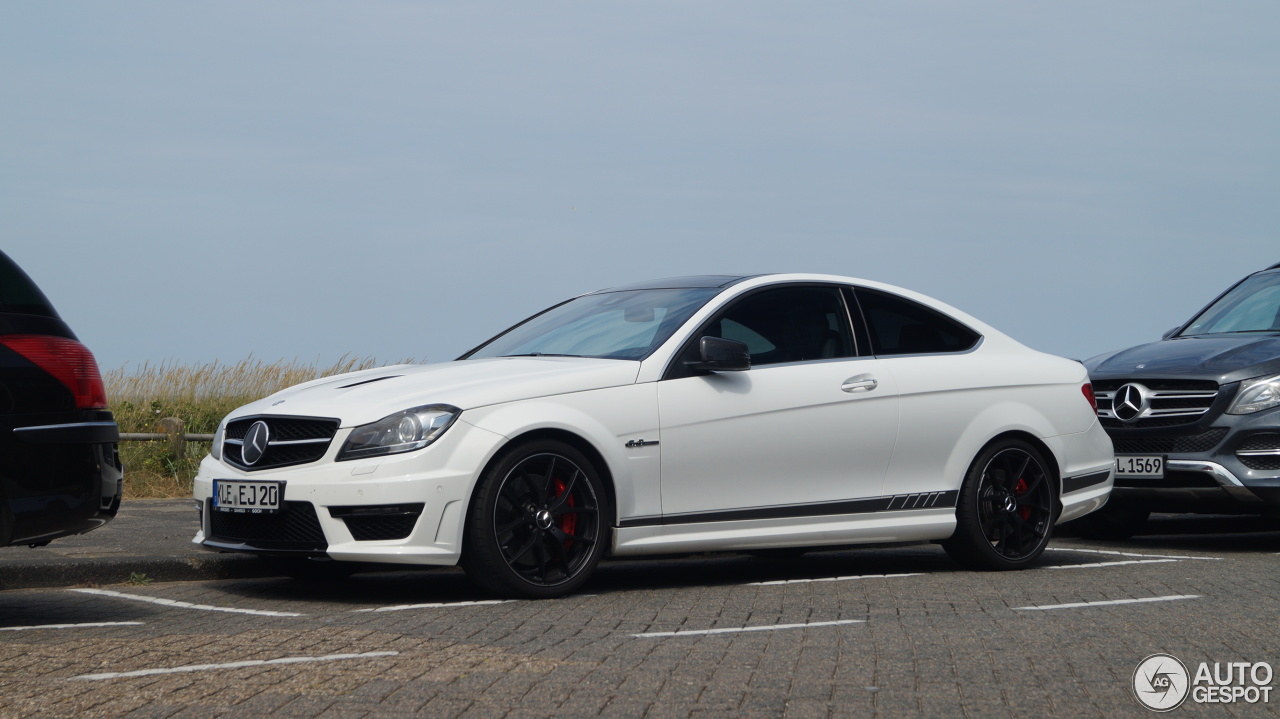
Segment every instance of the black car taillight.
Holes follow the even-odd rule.
[[[95,359],[87,347],[77,341],[62,337],[42,335],[0,335],[0,343],[22,356],[64,384],[73,394],[77,409],[105,409],[107,405],[104,385]]]

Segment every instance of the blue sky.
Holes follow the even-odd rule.
[[[35,278],[106,369],[164,359],[197,363],[246,357],[328,362],[344,354],[445,361],[537,309],[582,292],[644,279],[686,274],[814,271],[863,277],[910,287],[960,307],[1037,349],[1079,358],[1158,337],[1242,275],[1280,261],[1280,43],[1280,6],[1273,2],[1060,2],[571,2],[296,2],[112,2],[7,3],[0,6],[0,246]]]

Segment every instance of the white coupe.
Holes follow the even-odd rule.
[[[1056,525],[1102,507],[1112,487],[1113,445],[1096,420],[1093,392],[1082,364],[1031,350],[967,314],[914,292],[874,282],[823,275],[782,274],[758,276],[696,276],[654,281],[585,294],[538,313],[451,362],[387,367],[309,381],[240,408],[225,418],[194,483],[202,524],[194,541],[214,550],[363,562],[462,566],[482,588],[507,596],[549,597],[567,594],[583,584],[602,557],[730,550],[742,551],[934,540],[966,568],[1016,569],[1036,562]]]

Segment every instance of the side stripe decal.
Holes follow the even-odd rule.
[[[959,490],[946,491],[900,495],[836,502],[719,511],[667,516],[634,518],[621,521],[619,526],[623,528],[688,524],[712,522],[844,515],[906,510],[948,508],[956,506]]]

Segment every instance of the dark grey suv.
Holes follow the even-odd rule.
[[[107,405],[103,383],[94,356],[78,340],[35,284],[11,259],[0,251],[0,545],[46,545],[50,540],[100,527],[115,516],[120,505],[123,476],[117,452],[118,428]]]
[[[1114,442],[1117,459],[1115,486],[1108,506],[1086,519],[1084,531],[1094,536],[1119,538],[1137,531],[1150,512],[1280,514],[1280,268],[1279,264],[1243,278],[1184,325],[1167,332],[1162,340],[1086,360],[1097,398],[1099,418]]]

